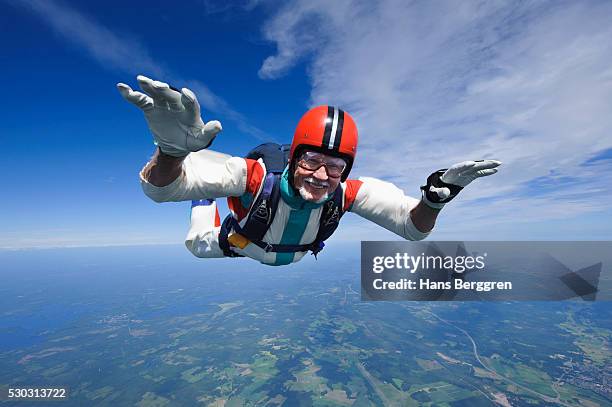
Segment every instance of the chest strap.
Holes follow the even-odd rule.
[[[314,241],[308,244],[271,244],[262,240],[274,219],[280,198],[280,178],[278,174],[268,173],[264,181],[264,185],[261,192],[251,207],[246,223],[241,227],[236,219],[231,214],[227,216],[222,225],[219,237],[219,245],[227,257],[244,257],[230,250],[228,235],[233,230],[266,252],[289,253],[310,251],[316,256],[325,246],[324,241],[330,237],[336,229],[344,212],[342,207],[343,191],[341,185],[336,189],[332,198],[323,205],[317,235]]]

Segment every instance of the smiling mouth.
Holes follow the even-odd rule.
[[[325,182],[321,183],[322,182],[317,182],[312,179],[305,179],[304,182],[306,184],[310,187],[321,190],[326,189],[329,187],[329,184]]]

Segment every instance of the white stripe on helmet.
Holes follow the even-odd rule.
[[[335,139],[337,130],[339,112],[337,107],[334,107],[333,115],[333,119],[331,133],[329,142],[328,147],[328,149],[333,149]]]

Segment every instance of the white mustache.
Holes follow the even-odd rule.
[[[315,201],[312,201],[312,195],[308,192],[304,186],[303,186],[299,188],[299,192],[301,196],[304,200],[313,202],[318,204],[319,203],[325,202],[329,197],[329,193],[327,193],[319,199]]]
[[[329,187],[329,183],[326,181],[321,181],[317,180],[313,177],[309,177],[304,180],[318,186]]]

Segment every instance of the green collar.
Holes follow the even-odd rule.
[[[281,196],[284,202],[288,204],[292,209],[315,209],[319,207],[325,203],[325,201],[320,203],[315,203],[304,200],[294,188],[290,186],[288,178],[289,174],[288,167],[286,167],[281,176],[280,183],[280,188]],[[333,194],[328,198],[328,200],[332,198]]]

